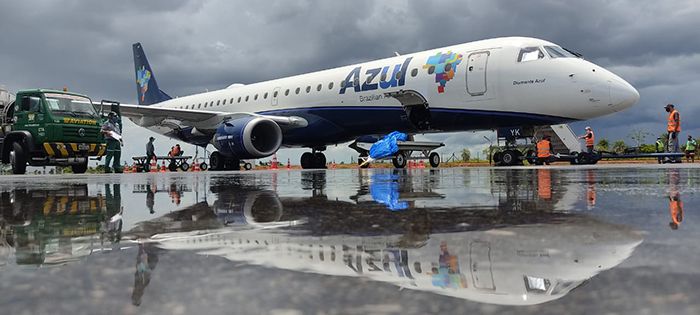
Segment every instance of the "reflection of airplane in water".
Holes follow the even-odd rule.
[[[33,189],[16,189],[0,193],[0,210],[4,224],[0,244],[3,248],[3,255],[8,263],[14,259],[18,265],[51,265],[65,263],[87,255],[102,246],[105,241],[114,242],[119,241],[121,230],[121,222],[120,217],[121,205],[119,185],[105,185],[105,194],[89,195],[87,185],[74,185],[69,187]]]
[[[641,241],[640,235],[627,227],[603,222],[588,216],[527,208],[505,214],[497,204],[469,209],[421,207],[399,212],[379,211],[386,205],[379,202],[374,206],[364,203],[330,200],[324,196],[279,198],[275,192],[256,189],[217,178],[210,186],[218,198],[214,207],[196,206],[200,217],[211,217],[230,209],[226,216],[219,216],[218,223],[210,219],[207,231],[173,232],[153,235],[151,239],[161,248],[171,250],[194,250],[206,255],[217,255],[236,261],[289,270],[337,276],[358,276],[407,288],[487,303],[521,305],[541,303],[559,298],[600,272],[614,267],[626,259]],[[163,231],[173,231],[186,223],[175,221]],[[186,215],[168,214],[172,218],[178,216],[185,220],[192,218],[192,212]],[[357,195],[360,200],[371,190],[366,187]],[[557,198],[558,190],[552,190],[553,198]],[[238,216],[238,220],[221,221]]]

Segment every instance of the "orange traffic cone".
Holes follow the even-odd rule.
[[[199,163],[198,165],[195,161],[193,164],[193,166],[191,170],[193,172],[198,172],[200,171],[199,167]]]
[[[271,169],[276,170],[278,169],[278,161],[276,155],[277,154],[274,154],[271,162]]]
[[[419,168],[424,169],[425,167],[424,161],[421,160],[419,163]]]
[[[150,162],[150,173],[156,173],[158,172],[158,168],[157,164],[156,159],[152,159]]]
[[[166,171],[165,161],[163,161],[162,164],[160,171],[161,173],[165,173],[167,170]]]

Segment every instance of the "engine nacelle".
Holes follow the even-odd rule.
[[[277,123],[272,120],[262,117],[246,117],[237,119],[230,120],[222,124],[218,127],[213,140],[214,146],[223,154],[227,156],[234,156],[240,159],[246,159],[261,158],[269,156],[275,153],[281,145],[282,141],[282,134],[281,129]]]

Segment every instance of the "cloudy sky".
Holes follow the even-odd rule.
[[[530,36],[549,40],[581,53],[588,59],[622,76],[640,91],[641,99],[637,106],[624,112],[572,125],[576,131],[589,124],[597,130],[597,135],[612,140],[625,139],[632,129],[642,129],[656,135],[664,131],[666,115],[661,106],[669,102],[677,104],[683,118],[683,131],[700,136],[699,106],[700,76],[700,1],[605,0],[575,1],[536,0],[526,1],[458,1],[444,0],[422,1],[305,1],[301,0],[259,1],[185,1],[181,0],[129,1],[20,1],[0,0],[0,84],[13,91],[29,87],[67,88],[90,95],[95,100],[106,98],[129,103],[136,102],[131,44],[138,41],[143,44],[161,88],[175,97],[223,88],[233,83],[250,83],[391,56],[395,51],[407,53],[487,38],[506,36]],[[489,132],[431,135],[430,139],[445,141],[449,147],[441,149],[445,158],[467,146],[474,154],[484,147]],[[148,131],[128,123],[125,133],[128,141],[124,156],[142,154]],[[346,160],[355,153],[343,145],[328,150],[329,159]],[[301,150],[282,150],[280,160],[290,158],[296,164]],[[157,149],[166,151],[174,142],[158,137]]]

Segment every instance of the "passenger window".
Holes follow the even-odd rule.
[[[311,87],[309,86],[307,86],[306,91],[306,93],[309,93],[311,89]]]
[[[518,57],[518,62],[524,62],[542,59],[544,58],[544,53],[537,47],[528,47],[521,49],[521,50]]]
[[[249,96],[246,96],[245,98],[245,102],[248,102],[249,98]]]
[[[295,93],[298,94],[300,93],[300,88],[298,88],[300,87],[296,88]]]
[[[321,91],[322,87],[322,84],[318,84],[317,89],[317,91]]]
[[[331,81],[328,85],[328,89],[331,90],[333,89],[334,83],[332,82]]]
[[[237,103],[241,103],[242,97],[238,97],[237,102]]]
[[[255,94],[254,99],[255,100],[259,99],[258,98],[258,94]]]
[[[278,96],[278,91],[275,91],[273,94],[273,98],[277,98]]]
[[[198,105],[198,109],[202,107],[200,106],[203,104],[199,103]]]
[[[291,90],[287,89],[285,91],[285,96],[288,96],[290,91]]]
[[[428,74],[430,75],[434,74],[435,70],[435,66],[430,66],[428,70]]]
[[[412,77],[416,77],[418,73],[418,69],[417,68],[413,68],[415,69],[412,69],[411,74]]]
[[[222,105],[225,105],[227,100],[228,99],[224,99],[222,103]]]
[[[233,104],[234,102],[234,98],[231,98],[229,104]]]
[[[398,80],[400,80],[403,74],[400,70],[398,73],[397,71],[396,78]]]
[[[215,105],[219,106],[221,101],[219,100],[217,100],[217,104]]]
[[[263,99],[267,99],[268,95],[268,92],[264,93]]]

